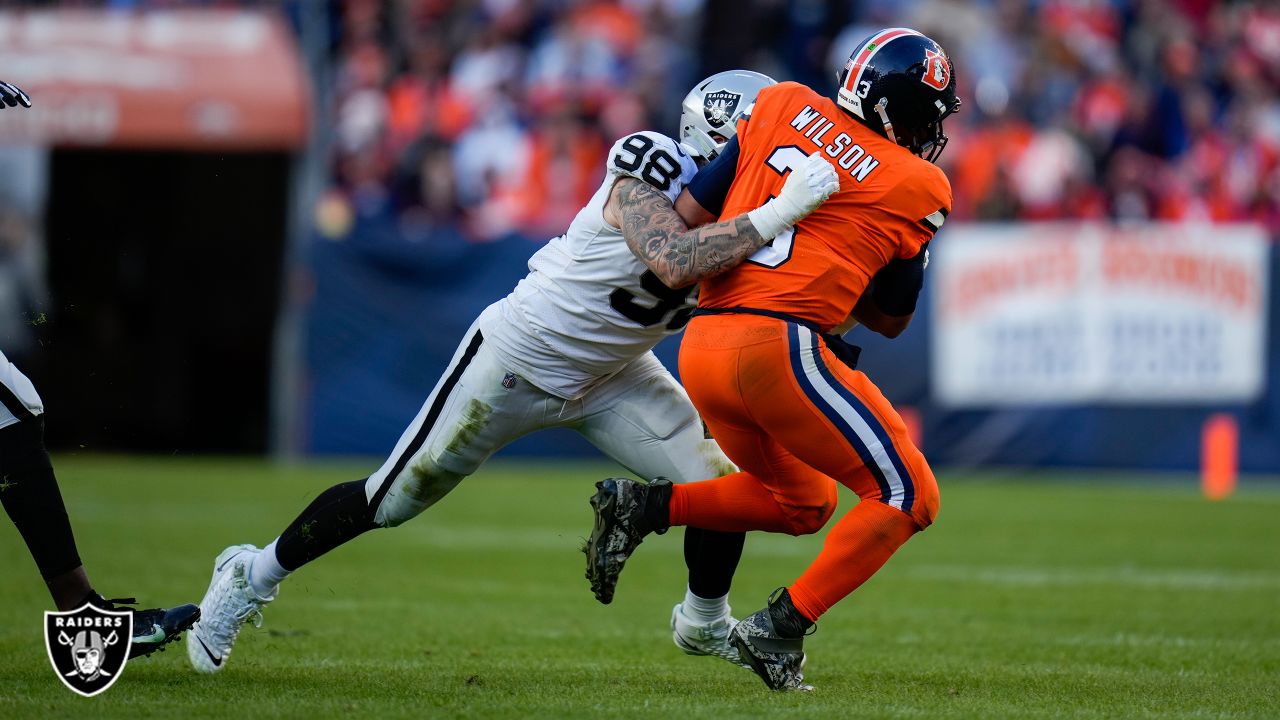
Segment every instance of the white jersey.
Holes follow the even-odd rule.
[[[620,230],[606,222],[603,212],[616,177],[627,176],[644,180],[673,201],[698,170],[695,162],[675,140],[654,132],[639,132],[619,140],[609,151],[605,181],[562,236],[552,239],[529,260],[529,273],[510,294],[485,310],[479,319],[482,333],[504,360],[535,386],[565,399],[578,397],[599,380],[611,376],[648,351],[664,337],[680,330],[688,321],[697,302],[696,287],[669,289],[629,249]]]
[[[42,402],[30,380],[24,375],[0,351],[0,429],[15,424],[24,416],[43,414]]]

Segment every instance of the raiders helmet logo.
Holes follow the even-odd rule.
[[[742,95],[725,90],[708,93],[704,99],[704,116],[711,128],[720,128],[731,120],[738,108]]]
[[[102,693],[114,684],[119,677],[127,660],[133,636],[133,617],[130,611],[106,611],[87,604],[76,610],[68,612],[45,612],[45,638],[47,652],[54,670],[63,683],[74,692],[89,697]]]
[[[926,49],[925,69],[921,79],[925,84],[940,91],[946,88],[950,80],[950,64],[943,53]]]

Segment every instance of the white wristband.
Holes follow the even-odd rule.
[[[770,200],[760,207],[747,213],[747,217],[765,241],[770,241],[792,224],[784,220],[774,204],[776,200]]]

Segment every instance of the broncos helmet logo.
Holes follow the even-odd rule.
[[[943,53],[925,49],[925,68],[921,78],[922,82],[931,87],[940,91],[945,90],[950,81],[951,74],[949,61]]]

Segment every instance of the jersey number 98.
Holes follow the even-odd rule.
[[[643,166],[639,173],[640,179],[664,192],[670,189],[672,181],[680,177],[682,171],[679,164],[663,149],[654,147],[654,141],[646,135],[637,134],[624,139],[620,152],[613,157],[612,161],[616,167],[631,173],[635,172]]]

